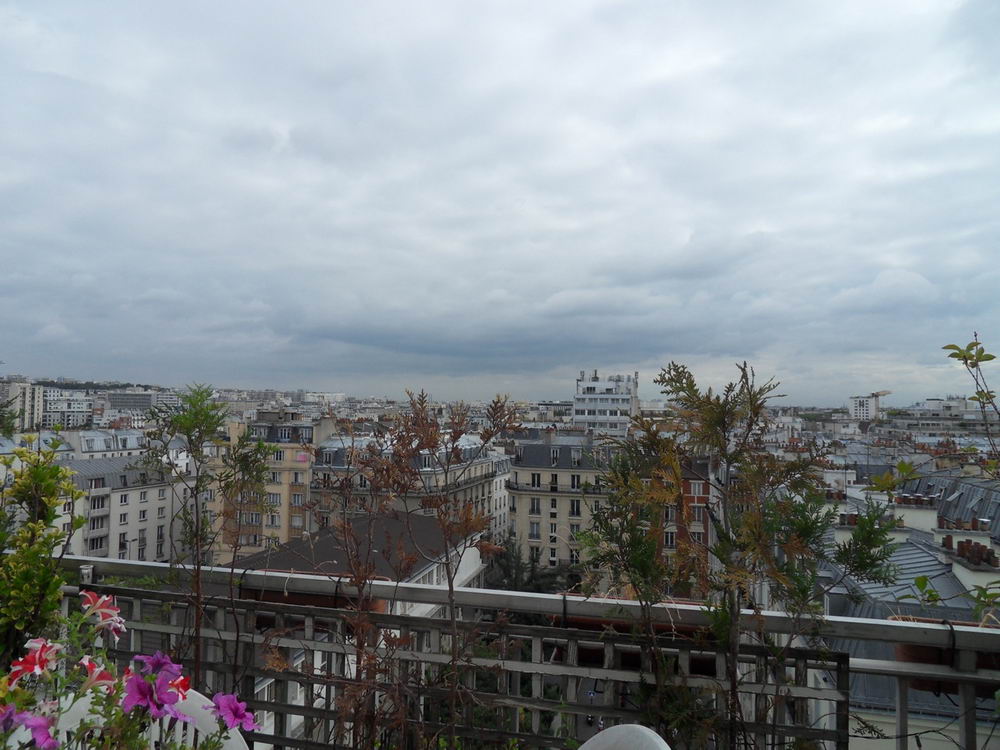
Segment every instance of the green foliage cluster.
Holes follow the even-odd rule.
[[[55,526],[64,500],[76,500],[84,494],[71,482],[72,471],[57,463],[55,445],[41,449],[17,448],[12,455],[1,459],[5,471],[10,473],[12,481],[3,487],[0,502],[0,586],[4,599],[0,612],[0,666],[7,666],[28,637],[46,634],[57,618],[61,597],[60,588],[65,582],[58,565],[58,551],[67,539],[67,533]],[[78,529],[83,523],[83,518],[74,518],[71,529]]]

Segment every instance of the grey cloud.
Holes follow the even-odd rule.
[[[911,398],[962,387],[954,372],[936,367],[938,347],[997,320],[995,253],[1000,111],[992,95],[1000,56],[983,33],[995,11],[989,2],[845,3],[832,6],[636,2],[435,4],[418,7],[375,2],[332,9],[326,4],[143,4],[83,11],[76,3],[16,4],[0,14],[0,84],[9,92],[0,122],[0,314],[6,325],[0,355],[14,371],[143,380],[395,391],[425,382],[456,396],[488,395],[505,384],[522,396],[562,396],[580,367],[654,368],[672,358],[688,359],[714,376],[745,357],[774,369],[797,399],[837,403],[870,378]]]

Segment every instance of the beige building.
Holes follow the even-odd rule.
[[[248,430],[254,438],[268,444],[268,471],[263,496],[238,499],[214,498],[211,504],[214,522],[219,530],[214,558],[219,562],[230,560],[235,548],[238,559],[298,538],[310,529],[310,482],[314,456],[313,443],[317,428],[312,422],[302,420],[295,411],[259,411],[256,420],[249,423],[238,422],[229,424],[229,440],[232,445]]]
[[[580,564],[582,553],[579,534],[590,526],[594,508],[608,498],[600,486],[600,476],[611,456],[611,448],[589,438],[561,436],[549,433],[542,440],[519,442],[515,445],[510,484],[510,530],[515,535],[525,559],[549,566]],[[678,520],[672,511],[665,527],[664,550],[676,549],[678,540],[686,536],[691,543],[705,547],[712,543],[706,510],[711,492],[706,466],[685,472],[684,493],[685,519]]]
[[[478,440],[471,436],[458,446],[460,456],[434,456],[425,452],[414,460],[418,463],[412,467],[419,478],[420,487],[398,495],[392,504],[396,510],[433,515],[433,509],[423,507],[422,499],[448,493],[460,504],[467,504],[489,520],[488,531],[495,537],[501,536],[508,526],[508,481],[511,458],[505,454],[482,449]],[[313,469],[314,521],[318,527],[327,526],[349,497],[369,497],[372,491],[387,493],[389,488],[372,487],[374,477],[357,462],[357,452],[365,450],[371,439],[363,437],[354,438],[333,436],[319,445],[317,462]]]

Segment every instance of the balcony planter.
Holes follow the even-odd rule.
[[[908,644],[896,644],[895,649],[895,657],[898,661],[910,663],[953,666],[956,656],[953,650],[939,647]],[[957,694],[958,687],[956,682],[928,679],[911,679],[910,688],[935,693]],[[985,627],[993,629],[1000,629],[998,625],[984,625],[978,622],[966,621],[953,622],[941,619],[899,615],[892,615],[888,620],[919,623],[949,625],[964,627]],[[976,669],[1000,670],[1000,653],[977,653]],[[998,686],[979,686],[976,691],[977,698],[993,698]]]

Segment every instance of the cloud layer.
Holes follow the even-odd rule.
[[[620,2],[244,3],[16,4],[0,7],[0,254],[0,355],[9,371],[178,383],[191,381],[397,394],[406,386],[427,386],[439,396],[478,397],[500,389],[525,397],[567,396],[579,368],[641,369],[645,378],[671,358],[686,361],[711,380],[726,377],[734,360],[749,359],[779,378],[793,401],[836,404],[855,392],[891,388],[900,402],[967,387],[940,355],[940,346],[979,333],[999,339],[997,196],[1000,192],[1000,56],[988,30],[1000,26],[996,3],[913,0],[874,4]]]

